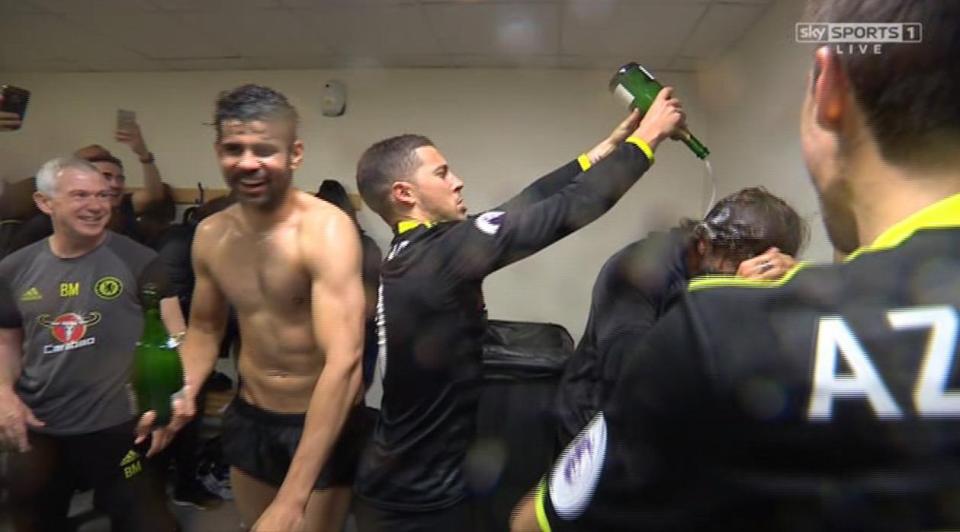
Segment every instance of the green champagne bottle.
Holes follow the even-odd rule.
[[[144,310],[144,327],[142,337],[136,346],[133,373],[133,385],[137,401],[139,415],[151,410],[156,412],[155,426],[163,426],[168,424],[171,418],[171,396],[182,388],[183,382],[183,371],[178,351],[168,335],[160,316],[159,297],[155,288],[151,285],[146,285],[142,291],[142,302]]]
[[[652,104],[657,95],[663,87],[645,68],[638,64],[631,62],[619,68],[610,81],[609,88],[618,98],[622,100],[631,108],[636,108],[645,113]],[[707,147],[685,128],[681,133],[681,140],[701,159],[705,159],[710,153]]]

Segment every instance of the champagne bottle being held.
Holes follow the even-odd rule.
[[[179,355],[175,343],[168,335],[160,316],[159,297],[155,289],[149,285],[142,291],[142,297],[144,312],[144,328],[141,340],[137,344],[133,372],[133,386],[136,396],[139,415],[151,410],[156,412],[155,426],[163,426],[169,423],[171,416],[171,396],[183,387],[183,371]]]
[[[609,86],[612,93],[623,101],[631,108],[636,108],[645,113],[652,104],[657,95],[663,87],[645,68],[636,63],[629,63],[619,68],[611,80]],[[707,147],[701,143],[698,139],[687,130],[683,128],[680,139],[701,159],[705,159],[710,153]]]

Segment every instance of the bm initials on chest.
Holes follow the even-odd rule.
[[[63,282],[59,284],[59,296],[62,298],[67,298],[76,297],[80,295],[80,282]]]

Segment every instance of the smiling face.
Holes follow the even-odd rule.
[[[55,232],[72,239],[96,239],[103,235],[110,218],[112,193],[108,182],[100,173],[90,170],[66,167],[61,171],[53,194],[49,196],[41,192],[37,193],[37,203],[41,210],[51,216]]]
[[[467,208],[462,196],[463,182],[458,176],[451,171],[445,157],[433,146],[424,146],[416,149],[415,153],[421,164],[412,174],[410,182],[413,186],[412,193],[416,200],[416,204],[420,211],[430,220],[439,222],[461,220],[466,218]]]
[[[110,187],[111,193],[111,204],[115,209],[120,207],[125,189],[125,177],[123,168],[115,163],[108,161],[95,161],[90,163],[98,169],[107,181]]]
[[[303,145],[301,141],[293,138],[293,129],[290,124],[280,120],[255,120],[247,122],[236,120],[226,120],[221,125],[221,135],[215,147],[226,184],[234,193],[240,203],[270,211],[279,205],[288,192],[292,181],[293,172],[301,163],[303,155]]]

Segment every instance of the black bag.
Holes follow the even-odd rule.
[[[509,530],[510,512],[520,499],[536,485],[552,463],[556,452],[557,424],[553,408],[557,387],[567,359],[574,351],[574,340],[563,327],[555,324],[516,322],[490,320],[483,347],[484,380],[480,396],[477,416],[477,440],[468,455],[465,469],[469,484],[475,495],[478,531]]]

